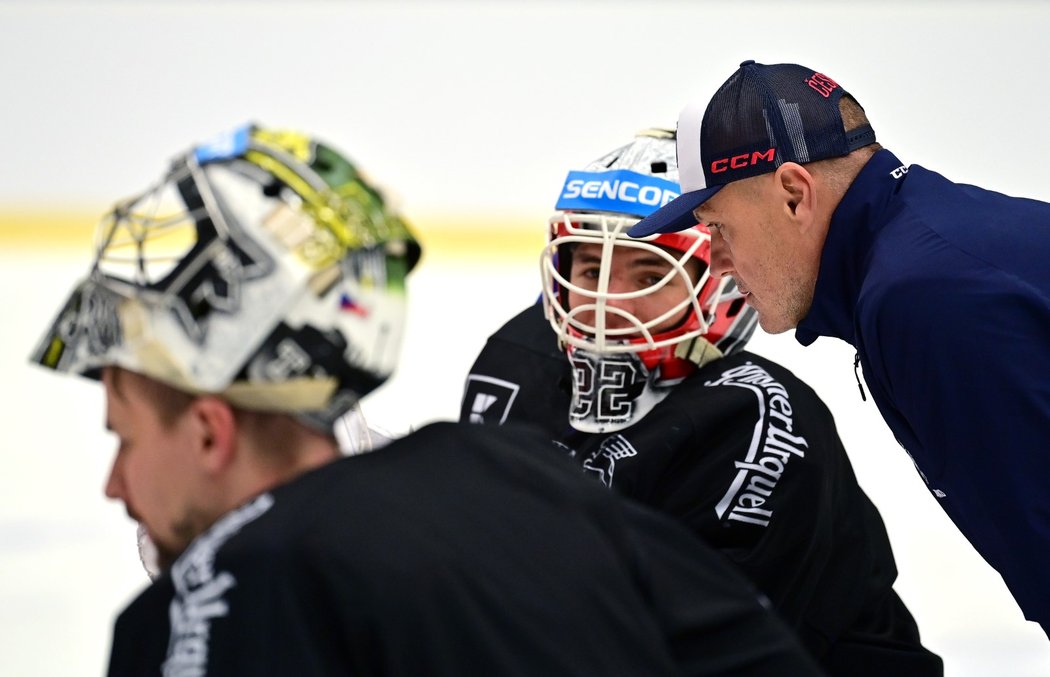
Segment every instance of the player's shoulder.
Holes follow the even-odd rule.
[[[193,541],[171,568],[170,575],[177,582],[176,589],[186,590],[224,571],[235,579],[257,583],[268,579],[281,580],[283,585],[293,583],[289,577],[324,551],[342,551],[353,540],[331,538],[332,532],[345,529],[351,535],[356,528],[357,518],[343,519],[344,515],[355,515],[353,508],[356,504],[368,502],[368,491],[381,491],[381,472],[370,472],[360,460],[378,454],[378,450],[366,454],[342,457],[301,474],[260,494],[226,514]]]
[[[373,452],[340,460],[330,465],[331,471],[315,471],[314,478],[324,481],[303,488],[302,494],[329,493],[333,498],[325,500],[342,500],[339,494],[347,494],[346,501],[357,501],[368,494],[389,494],[395,486],[407,491],[416,486],[419,491],[427,491],[424,487],[442,483],[450,485],[464,479],[484,477],[494,484],[502,483],[504,474],[514,472],[514,466],[529,466],[535,458],[542,464],[554,463],[560,469],[572,465],[555,447],[549,436],[538,426],[512,421],[500,426],[480,425],[449,421],[440,421],[427,424]]]
[[[833,425],[830,410],[813,389],[785,367],[771,360],[751,352],[741,351],[706,364],[673,391],[673,406],[690,416],[698,428],[742,417],[762,417],[771,410],[795,411],[806,419],[808,425]]]
[[[690,378],[697,387],[712,389],[736,388],[752,386],[778,389],[807,398],[816,398],[815,392],[789,369],[780,364],[760,355],[747,351],[740,351],[708,363]]]
[[[389,447],[409,452],[417,448],[442,449],[449,453],[474,446],[485,447],[496,445],[531,446],[539,440],[548,443],[548,439],[534,426],[512,422],[502,426],[481,426],[449,421],[439,421],[430,423],[399,439]]]
[[[447,510],[468,493],[473,482],[496,488],[510,481],[514,472],[529,474],[520,468],[530,455],[546,457],[548,463],[563,462],[547,436],[527,425],[485,426],[447,422],[430,423],[371,452],[342,457],[304,474],[263,494],[228,514],[199,537],[172,569],[172,576],[190,581],[204,579],[197,566],[210,567],[211,576],[225,570],[239,580],[261,581],[269,576],[288,577],[305,568],[320,570],[339,562],[351,576],[376,565],[376,558],[366,562],[353,555],[360,544],[381,542],[393,530],[412,531],[400,521],[420,523],[439,511]],[[358,560],[363,568],[349,565]]]
[[[191,542],[189,546],[172,565],[169,572],[177,590],[186,592],[225,576],[240,576],[262,563],[275,564],[273,554],[283,549],[294,548],[291,544],[297,531],[292,525],[294,518],[282,499],[283,491],[266,491],[228,512]],[[289,502],[296,503],[294,491]],[[239,573],[233,574],[222,571],[234,571]]]
[[[550,434],[541,426],[513,421],[500,426],[483,426],[460,423],[434,423],[417,431],[403,441],[430,456],[436,446],[445,445],[440,453],[444,457],[435,463],[436,471],[431,474],[454,488],[462,484],[472,485],[461,490],[456,489],[457,495],[473,495],[479,482],[487,487],[483,494],[496,496],[503,492],[513,494],[525,488],[535,495],[554,498],[566,508],[604,501],[613,495],[603,486],[581,472],[577,461],[568,455],[565,448],[552,440]],[[478,496],[479,501],[489,500],[484,496]]]
[[[399,441],[403,453],[416,453],[418,449],[426,454],[448,457],[455,456],[464,464],[472,466],[477,464],[479,457],[506,459],[512,464],[521,463],[523,459],[539,458],[544,463],[554,462],[559,467],[572,466],[555,447],[548,434],[539,426],[525,422],[509,421],[501,426],[483,426],[458,422],[435,422],[422,427]]]
[[[528,422],[548,428],[552,433],[564,427],[569,406],[568,388],[571,382],[571,369],[565,354],[559,346],[556,335],[544,316],[542,306],[534,304],[519,313],[490,337],[470,368],[461,401],[460,420],[478,423],[486,422],[503,423],[515,420]]]
[[[542,304],[534,303],[521,311],[509,320],[488,338],[489,343],[499,343],[510,344],[542,354],[562,358],[563,354],[557,345],[557,338],[550,324],[545,316]]]

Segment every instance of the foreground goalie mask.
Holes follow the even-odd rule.
[[[388,377],[396,364],[403,326],[405,277],[421,253],[405,223],[347,159],[331,148],[304,135],[246,126],[177,157],[161,181],[141,194],[116,205],[102,221],[97,232],[96,259],[86,279],[78,285],[35,352],[33,360],[55,370],[96,377],[103,366],[121,366],[190,393],[215,393],[244,409],[291,413],[327,433],[336,419]]]
[[[631,226],[679,194],[674,132],[648,129],[629,144],[568,175],[550,224],[550,239],[541,260],[545,312],[568,355],[574,374],[570,424],[584,432],[606,432],[624,429],[643,417],[680,381],[701,365],[742,348],[755,329],[757,316],[737,291],[731,279],[714,279],[709,274],[710,236],[705,226],[635,240],[625,234]]]

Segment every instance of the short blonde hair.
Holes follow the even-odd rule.
[[[869,122],[865,112],[858,102],[849,94],[844,94],[839,101],[839,109],[845,131],[849,132],[861,126],[869,124]]]

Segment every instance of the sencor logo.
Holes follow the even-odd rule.
[[[746,167],[754,165],[761,161],[773,162],[775,158],[775,148],[770,148],[765,151],[755,151],[747,155],[747,153],[712,161],[710,167],[711,173],[715,174],[724,172],[730,169],[742,169]]]
[[[680,196],[677,192],[651,185],[640,185],[636,182],[618,179],[614,180],[592,180],[574,179],[566,182],[561,198],[567,200],[576,198],[617,200],[630,203],[639,203],[651,206],[661,206]]]

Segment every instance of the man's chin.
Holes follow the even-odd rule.
[[[764,332],[768,334],[778,334],[783,333],[795,328],[798,322],[792,322],[783,317],[771,316],[767,313],[759,309],[752,304],[758,315],[758,321],[759,325]]]

